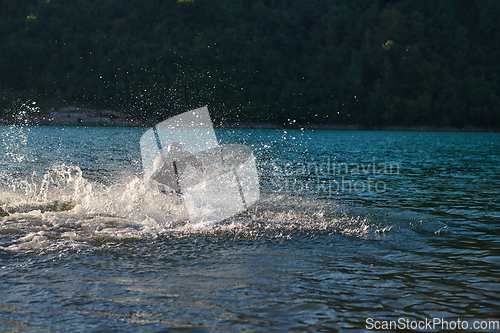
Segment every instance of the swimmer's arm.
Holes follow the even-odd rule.
[[[160,169],[161,165],[162,166],[164,159],[164,153],[162,153],[156,157],[154,161],[153,168],[153,173]]]

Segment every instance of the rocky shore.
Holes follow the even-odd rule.
[[[115,127],[151,127],[158,123],[158,119],[141,120],[133,119],[121,112],[108,110],[101,110],[95,111],[88,108],[70,106],[50,109],[48,113],[44,114],[40,113],[22,114],[4,114],[4,118],[0,118],[0,125],[57,126],[92,126]],[[408,131],[431,132],[500,132],[500,128],[493,128],[479,127],[467,125],[461,128],[449,126],[375,126],[371,127],[355,124],[310,124],[288,123],[276,124],[278,123],[267,123],[249,122],[247,123],[224,123],[213,126],[220,128],[239,128],[262,129],[291,129],[314,130],[363,130],[386,131]]]

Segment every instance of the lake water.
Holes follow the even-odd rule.
[[[215,130],[220,143],[244,143],[255,151],[260,177],[261,199],[246,212],[212,225],[175,224],[163,196],[148,189],[143,179],[139,141],[146,128],[48,127],[5,127],[0,128],[0,331],[46,332],[61,331],[181,331],[204,332],[229,331],[364,331],[393,321],[410,326],[438,318],[450,325],[487,325],[500,319],[500,133],[456,133],[226,129]],[[500,331],[494,326],[481,331]]]

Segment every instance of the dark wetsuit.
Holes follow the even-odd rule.
[[[168,152],[164,158],[163,162],[159,168],[151,175],[150,179],[155,181],[161,184],[166,185],[176,192],[180,194],[179,178],[183,173],[187,166],[189,164],[202,171],[204,165],[192,154],[186,151],[180,150],[175,150],[177,151]]]

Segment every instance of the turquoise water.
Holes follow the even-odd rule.
[[[150,332],[183,330],[196,332],[229,331],[366,331],[369,320],[408,320],[416,322],[434,318],[472,322],[500,320],[500,135],[496,133],[454,133],[217,129],[220,143],[244,143],[252,148],[257,159],[261,183],[261,200],[247,211],[215,225],[205,226],[172,223],[175,217],[171,205],[147,187],[143,179],[139,143],[143,128],[33,127],[0,127],[0,330],[31,332],[76,331],[137,331]]]

